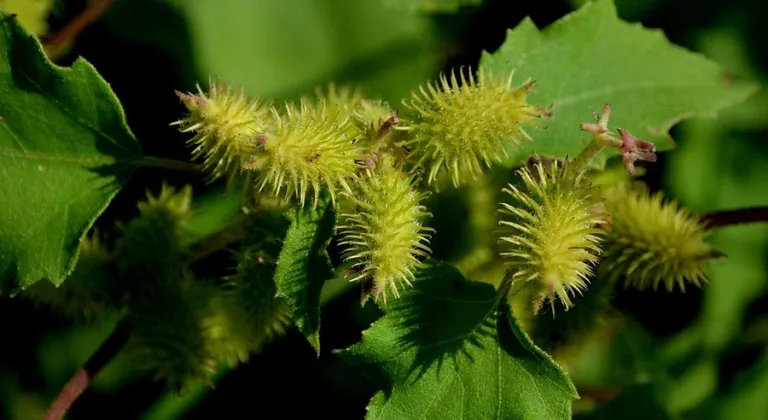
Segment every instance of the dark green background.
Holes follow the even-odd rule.
[[[476,66],[482,50],[493,51],[502,44],[506,31],[528,15],[541,28],[566,14],[581,2],[490,0],[480,7],[463,8],[457,13],[426,16],[405,15],[375,5],[375,0],[303,0],[201,1],[119,0],[102,19],[83,32],[60,63],[67,64],[80,54],[93,63],[121,100],[131,126],[147,155],[187,160],[186,137],[168,126],[184,111],[173,90],[191,90],[210,75],[247,88],[250,94],[286,99],[313,92],[315,86],[331,81],[364,83],[369,91],[395,104],[415,86],[442,70],[461,65]],[[639,418],[666,418],[658,396],[666,393],[672,406],[688,413],[685,418],[723,418],[768,419],[768,374],[765,357],[768,334],[768,296],[767,292],[768,230],[764,224],[724,229],[713,236],[713,243],[730,256],[728,262],[716,265],[710,286],[682,293],[622,291],[615,303],[633,319],[608,356],[596,354],[581,361],[582,373],[573,376],[576,383],[625,391],[594,417],[635,415]],[[319,360],[305,339],[295,329],[249,363],[226,375],[213,391],[188,400],[196,404],[192,410],[178,410],[159,384],[135,375],[125,360],[118,358],[72,408],[69,419],[136,419],[147,413],[154,419],[254,418],[324,416],[355,419],[364,417],[366,403],[376,389],[329,351],[353,344],[375,315],[372,305],[361,311],[357,289],[325,306],[322,315],[322,354]],[[755,97],[722,115],[721,119],[684,122],[672,131],[679,146],[649,166],[644,180],[698,212],[768,203],[768,100],[762,90]],[[72,373],[100,343],[114,325],[112,319],[93,326],[73,326],[25,300],[0,297],[0,419],[36,419]],[[622,18],[664,31],[671,41],[707,55],[732,71],[765,83],[768,66],[766,7],[762,0],[616,0]],[[206,185],[188,174],[141,168],[98,221],[101,230],[114,230],[114,222],[132,217],[147,188],[157,191],[163,179],[175,185],[192,183],[202,208],[218,200],[218,185]],[[61,1],[49,21],[54,31],[85,6],[85,1]],[[199,275],[216,275],[227,254],[221,253],[196,264]]]

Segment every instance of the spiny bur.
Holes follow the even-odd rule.
[[[175,280],[176,287],[156,287],[149,290],[139,297],[134,297],[130,303],[128,320],[133,327],[131,339],[128,345],[129,352],[140,368],[153,375],[155,380],[164,382],[171,392],[180,393],[185,390],[187,386],[196,381],[202,381],[209,384],[219,364],[219,355],[212,352],[205,322],[211,296],[205,288],[200,287],[188,272],[182,272],[173,279],[165,277],[164,282]]]
[[[192,190],[188,185],[179,191],[164,184],[157,196],[148,193],[146,200],[138,204],[140,215],[129,222],[122,230],[122,237],[117,245],[115,259],[119,271],[138,276],[142,283],[131,283],[130,287],[139,287],[143,283],[152,283],[143,279],[144,275],[151,277],[166,271],[175,271],[186,265],[186,257],[183,244],[185,240],[187,222],[192,218],[191,207]]]
[[[529,81],[518,87],[513,87],[511,74],[507,77],[499,77],[481,69],[475,78],[470,69],[468,76],[460,70],[458,77],[455,71],[448,77],[442,74],[438,84],[428,83],[413,94],[413,99],[405,105],[409,108],[411,121],[406,122],[400,129],[410,131],[411,139],[404,144],[411,149],[417,167],[423,165],[428,172],[427,182],[431,184],[443,173],[449,174],[454,186],[458,186],[468,179],[476,179],[482,174],[484,166],[489,168],[493,161],[501,162],[507,155],[507,148],[517,146],[525,139],[531,139],[523,128],[545,112],[525,101],[534,84]]]
[[[179,392],[193,380],[208,381],[215,372],[218,361],[208,348],[203,323],[208,305],[209,293],[194,280],[188,266],[189,262],[183,245],[186,226],[191,217],[191,189],[187,187],[178,192],[164,185],[159,196],[151,196],[139,205],[140,215],[129,222],[123,229],[123,237],[116,250],[117,273],[126,292],[126,302],[127,320],[133,327],[128,349],[142,368],[153,375],[156,380],[162,380],[172,392]]]
[[[271,125],[273,116],[270,112],[269,102],[263,102],[258,99],[248,100],[243,91],[235,92],[230,88],[211,81],[208,94],[204,93],[198,85],[198,94],[176,92],[189,112],[186,117],[171,124],[179,126],[181,132],[196,134],[187,142],[193,146],[192,157],[203,161],[203,168],[211,174],[210,179],[226,178],[230,191],[239,179],[242,165],[254,153],[258,146],[257,135],[265,131],[267,126]]]
[[[302,98],[299,104],[288,103],[281,115],[275,107],[271,108],[274,124],[257,136],[258,150],[244,162],[243,168],[256,174],[256,188],[258,192],[265,190],[274,196],[283,196],[287,199],[296,197],[303,206],[308,195],[313,194],[315,204],[322,189],[328,189],[334,204],[338,190],[351,191],[349,183],[355,178],[361,149],[349,135],[352,123],[349,116],[339,117],[340,110],[331,108],[324,102],[314,106],[307,98]]]
[[[555,299],[559,299],[566,310],[573,305],[571,296],[582,293],[587,288],[593,265],[597,262],[599,253],[600,225],[605,221],[599,211],[600,195],[584,176],[584,172],[569,171],[555,160],[545,169],[545,163],[536,163],[531,167],[524,167],[518,171],[524,184],[519,188],[511,184],[503,191],[514,199],[513,204],[502,203],[501,215],[505,218],[499,222],[505,231],[501,239],[507,249],[500,254],[507,259],[508,275],[514,291],[524,288],[535,288],[534,313],[538,313],[545,300],[549,300],[554,313]]]
[[[705,241],[710,232],[696,217],[673,201],[665,200],[660,193],[651,194],[640,184],[619,183],[606,188],[604,192],[606,208],[612,218],[607,230],[603,259],[600,265],[600,271],[613,280],[624,277],[626,286],[632,286],[639,289],[656,288],[662,284],[669,292],[677,286],[683,292],[687,283],[699,287],[707,281],[708,265],[710,260],[721,255]]]
[[[317,87],[313,106],[318,107],[326,107],[330,114],[334,116],[334,123],[342,123],[345,130],[343,134],[353,142],[362,141],[363,130],[351,118],[354,112],[360,105],[363,100],[363,96],[361,90],[355,86],[347,85],[338,85],[331,83],[324,89]],[[349,119],[349,124],[344,122]]]
[[[242,331],[245,338],[250,352],[257,352],[274,338],[285,334],[292,321],[288,304],[281,298],[277,297],[277,291],[274,281],[275,264],[271,257],[259,251],[246,249],[239,254],[236,275],[225,279],[225,285],[226,295],[241,314],[244,327]]]
[[[356,192],[345,195],[353,205],[341,214],[339,228],[341,235],[340,245],[345,248],[343,252],[343,260],[355,262],[351,268],[352,277],[350,281],[359,281],[370,287],[376,301],[382,296],[385,304],[389,293],[399,298],[399,288],[409,286],[414,278],[414,270],[420,263],[419,258],[429,254],[429,228],[422,226],[423,219],[429,216],[421,202],[427,194],[416,191],[413,185],[413,177],[396,168],[391,157],[383,156],[374,169],[367,169],[357,185]]]
[[[385,123],[396,115],[394,111],[385,101],[366,98],[359,88],[344,85],[340,86],[330,83],[326,90],[316,89],[317,104],[325,103],[331,111],[339,111],[337,118],[352,117],[352,130],[349,137],[361,140],[372,139],[375,133],[377,133]]]

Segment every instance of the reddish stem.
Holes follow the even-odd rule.
[[[735,225],[740,224],[758,222],[768,222],[768,206],[762,207],[754,207],[732,210],[718,211],[705,214],[700,217],[702,223],[711,228]]]
[[[93,379],[120,351],[128,341],[130,328],[127,323],[121,322],[97,350],[72,377],[63,388],[57,397],[50,406],[45,415],[44,420],[61,420],[65,414],[76,400],[88,387],[92,383]]]
[[[45,44],[46,51],[50,57],[55,57],[59,55],[66,44],[71,40],[77,37],[83,30],[96,21],[111,7],[115,0],[94,0],[86,6],[84,10],[68,23],[47,42]]]

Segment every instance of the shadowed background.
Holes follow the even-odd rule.
[[[493,51],[502,44],[507,30],[529,15],[541,29],[580,5],[583,1],[543,1],[485,0],[481,6],[461,8],[457,13],[429,15],[403,12],[374,0],[216,0],[117,0],[101,19],[84,30],[58,61],[64,65],[83,55],[113,87],[145,154],[164,158],[188,160],[187,137],[169,126],[184,110],[173,90],[189,91],[213,77],[244,88],[249,94],[275,98],[277,102],[310,93],[329,82],[361,84],[369,95],[382,97],[397,107],[413,88],[444,70],[463,65],[476,67],[482,50]],[[623,386],[657,374],[661,363],[673,393],[669,403],[692,410],[690,418],[713,418],[703,414],[717,413],[723,418],[768,419],[768,405],[760,399],[768,393],[768,365],[764,359],[768,335],[767,277],[768,225],[725,228],[712,237],[713,244],[730,258],[714,266],[711,284],[702,290],[690,289],[685,293],[622,291],[614,302],[634,320],[607,351],[578,359],[573,376],[578,386],[627,389],[593,418],[618,412],[640,418],[665,418],[648,403],[658,390],[642,385]],[[222,377],[214,392],[209,390],[181,399],[166,395],[161,385],[137,375],[125,359],[118,357],[75,404],[67,418],[154,419],[260,418],[276,411],[285,418],[309,416],[361,419],[375,387],[330,352],[354,343],[377,314],[372,304],[361,310],[356,289],[327,304],[322,313],[322,356],[318,359],[304,338],[294,330],[244,365]],[[671,131],[679,146],[648,167],[644,180],[697,212],[768,204],[768,95],[762,90],[752,99],[722,114],[718,120],[685,121]],[[24,300],[1,297],[0,302],[0,418],[14,420],[38,419],[62,386],[114,327],[114,319],[88,326],[71,325]],[[622,18],[664,31],[672,42],[703,53],[732,72],[765,83],[768,69],[767,30],[762,0],[665,0],[615,0]],[[157,192],[163,179],[174,185],[193,184],[198,209],[206,209],[206,217],[196,220],[196,230],[213,230],[231,215],[232,203],[220,198],[220,184],[208,185],[191,175],[159,169],[140,168],[96,224],[109,232],[116,222],[137,215],[136,201],[144,198],[147,189]],[[87,1],[59,0],[48,22],[53,33],[86,7]],[[195,268],[199,274],[213,275],[228,255],[221,252]],[[663,342],[670,351],[655,355],[654,347]]]

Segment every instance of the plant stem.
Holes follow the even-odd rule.
[[[712,212],[702,215],[700,219],[702,223],[711,228],[721,227],[747,223],[762,222],[768,222],[768,206],[760,206],[738,209]]]
[[[115,0],[94,0],[87,5],[84,10],[68,23],[48,41],[45,43],[44,47],[49,57],[53,60],[62,53],[63,49],[70,41],[78,36],[83,30],[96,21],[111,7]]]
[[[592,161],[603,149],[609,145],[609,142],[605,141],[599,136],[593,136],[593,138],[589,145],[579,153],[575,159],[568,164],[569,170],[578,173],[587,169]]]
[[[169,159],[165,159],[147,156],[145,156],[140,159],[130,162],[136,166],[145,167],[160,168],[180,171],[189,172],[197,174],[206,174],[201,165],[188,162]]]
[[[120,351],[128,341],[130,328],[128,324],[123,321],[121,321],[110,335],[97,350],[70,379],[50,406],[44,417],[45,420],[57,420],[62,419],[65,414],[78,397],[82,394],[92,382],[97,373],[110,362]]]

